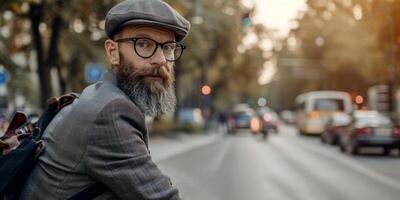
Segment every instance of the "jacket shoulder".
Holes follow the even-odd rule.
[[[94,108],[99,111],[103,109],[110,104],[123,104],[127,106],[131,107],[139,113],[141,113],[140,109],[130,100],[128,96],[115,85],[104,81],[100,81],[91,85],[84,89],[79,99],[80,103],[85,106],[87,106],[93,109]]]
[[[96,123],[99,123],[99,121],[108,120],[122,120],[126,121],[143,134],[147,132],[145,124],[145,117],[143,114],[135,104],[129,100],[122,98],[116,98],[106,104],[97,116]]]

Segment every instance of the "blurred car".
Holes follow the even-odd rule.
[[[390,119],[386,116],[376,111],[363,111],[359,110],[353,112],[353,119],[352,123],[340,132],[339,137],[340,147],[341,151],[350,154],[358,154],[361,147],[382,147],[385,155],[389,154],[391,149],[397,148],[398,150],[400,147],[400,128],[393,125]]]
[[[247,109],[236,109],[230,117],[228,122],[229,132],[232,133],[239,129],[250,129],[253,133],[257,133],[259,130],[259,122],[256,116],[254,111],[250,108],[245,108]]]
[[[272,130],[276,133],[278,133],[278,131],[279,117],[277,113],[271,110],[267,110],[264,112],[258,112],[258,113],[260,120],[260,130],[268,132],[271,130]]]
[[[295,122],[295,115],[293,111],[288,110],[285,110],[281,111],[280,115],[282,120],[287,124],[294,124]]]
[[[338,144],[339,135],[340,131],[350,124],[352,119],[351,120],[351,116],[345,113],[341,112],[337,112],[332,114],[333,115],[329,117],[327,122],[325,131],[321,134],[321,141],[324,143],[333,144],[331,145]]]
[[[204,123],[204,121],[201,110],[198,108],[183,108],[178,111],[177,119],[178,123],[185,124],[195,125],[202,126]]]
[[[350,113],[353,110],[351,98],[350,94],[346,92],[336,91],[313,91],[298,95],[296,98],[296,125],[301,135],[321,135],[326,127],[326,123],[328,119],[333,113],[338,112]]]

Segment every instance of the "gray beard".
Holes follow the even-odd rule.
[[[121,66],[124,68],[117,74],[118,86],[142,112],[146,115],[153,117],[160,116],[164,114],[174,113],[176,105],[176,97],[172,90],[167,90],[160,82],[156,81],[150,82],[148,87],[144,80],[143,76],[137,76],[135,75],[133,67],[129,66]]]

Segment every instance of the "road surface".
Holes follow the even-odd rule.
[[[263,141],[260,136],[254,136],[247,132],[243,132],[233,135],[224,136],[213,142],[190,150],[157,162],[163,172],[171,177],[172,181],[180,190],[183,199],[194,200],[330,200],[373,200],[380,199],[391,200],[400,199],[400,157],[395,155],[389,156],[383,156],[370,154],[359,156],[351,156],[340,153],[337,147],[322,144],[317,137],[311,137],[299,136],[295,128],[290,126],[281,126],[278,134],[271,134],[267,141]]]

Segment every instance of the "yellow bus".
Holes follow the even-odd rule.
[[[348,113],[348,114],[352,111],[353,107],[350,95],[349,93],[338,91],[314,91],[302,94],[296,97],[296,117],[295,122],[299,130],[299,134],[307,134],[320,135],[324,131],[326,122],[333,113],[338,112]]]

